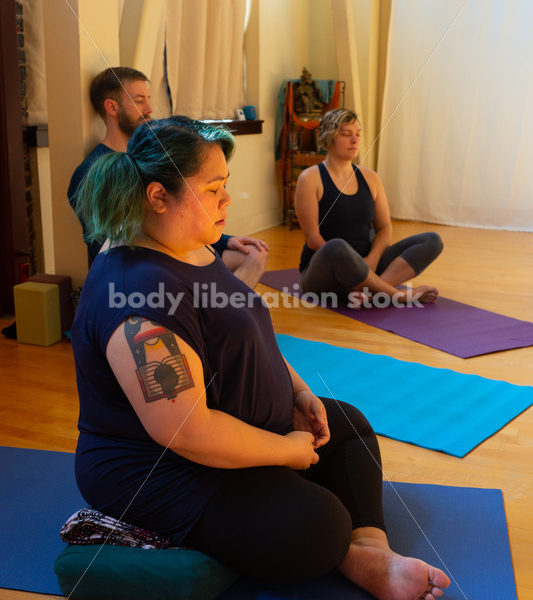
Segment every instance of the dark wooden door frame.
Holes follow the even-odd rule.
[[[27,261],[23,254],[29,250],[29,245],[26,218],[26,206],[24,172],[23,132],[16,22],[16,0],[1,0],[0,5],[0,314],[13,313],[13,285],[18,283],[19,263]]]

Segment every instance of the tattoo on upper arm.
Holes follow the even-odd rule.
[[[165,398],[174,401],[178,393],[194,386],[190,370],[185,355],[181,353],[173,332],[153,322],[141,317],[129,317],[124,324],[124,331],[137,367],[136,372],[146,403]]]

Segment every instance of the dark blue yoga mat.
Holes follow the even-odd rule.
[[[384,501],[385,517],[391,547],[401,554],[420,558],[444,570],[452,580],[444,596],[445,600],[517,599],[501,490],[395,483],[384,483]],[[222,596],[221,600],[371,600],[371,595],[353,585],[337,572],[316,580],[298,584],[268,585],[245,579],[239,580]]]
[[[505,382],[399,360],[386,356],[373,354],[280,334],[276,334],[281,353],[316,394],[348,402],[361,410],[377,433],[388,437],[452,455],[462,457],[533,404],[533,387],[515,385]]]
[[[422,306],[375,308],[356,310],[341,305],[331,310],[353,319],[462,358],[467,358],[489,353],[533,345],[533,323],[516,319],[441,297],[435,304],[426,304]],[[297,269],[285,269],[266,272],[261,279],[261,283],[297,297],[301,294],[299,273]]]
[[[55,559],[65,546],[59,537],[59,530],[69,516],[86,504],[78,491],[74,478],[74,454],[7,447],[0,447],[0,536],[2,540],[0,547],[0,587],[36,592],[62,595],[56,579],[53,567]]]
[[[516,599],[516,593],[502,495],[500,490],[394,483],[384,483],[385,514],[392,547],[399,552],[424,559],[447,571],[453,583],[445,595],[446,600]],[[0,587],[50,594],[61,594],[53,570],[54,560],[64,546],[57,535],[61,525],[75,511],[85,505],[76,487],[73,474],[74,454],[0,447],[0,459],[2,466],[0,473],[0,529],[2,540],[0,547]],[[284,599],[321,600],[328,598],[339,600],[363,600],[371,597],[336,574],[332,574],[314,581],[284,586],[265,586],[254,581],[241,579],[221,597],[225,600],[279,600]]]

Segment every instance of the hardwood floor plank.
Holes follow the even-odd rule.
[[[533,408],[529,408],[462,459],[381,437],[380,442],[385,474],[394,481],[503,489],[519,600],[533,600]],[[405,222],[394,222],[394,241],[427,230],[438,231],[445,242],[444,253],[415,281],[437,286],[443,296],[517,318],[533,322],[533,234],[516,232],[480,230]],[[21,344],[0,336],[0,444],[50,450],[75,451],[78,411],[73,358],[70,343],[65,340],[47,348]],[[276,332],[287,334],[423,364],[510,382],[519,385],[533,386],[533,347],[511,350],[464,360],[347,318],[323,308],[273,308],[271,312]],[[301,232],[279,226],[256,234],[270,245],[268,269],[297,267],[303,239]],[[0,600],[34,600],[45,596],[0,589]],[[10,319],[0,319],[1,328],[10,323]],[[258,292],[272,291],[260,284]]]

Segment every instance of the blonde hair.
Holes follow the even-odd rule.
[[[344,124],[353,122],[358,120],[357,114],[351,110],[343,108],[340,108],[331,110],[324,114],[320,123],[318,135],[318,146],[320,150],[327,151],[334,139],[338,134]]]

